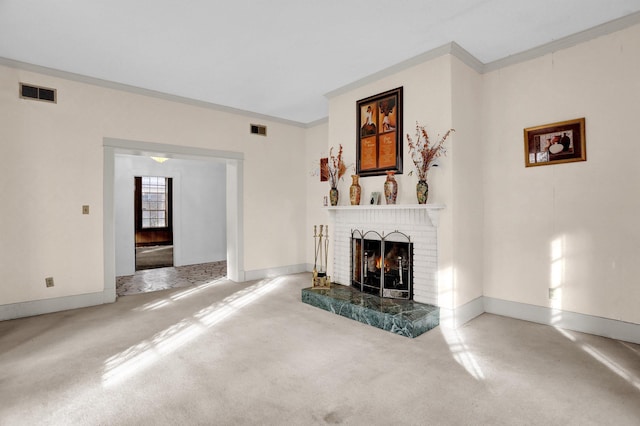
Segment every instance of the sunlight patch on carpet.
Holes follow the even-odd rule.
[[[455,361],[460,365],[475,379],[479,381],[485,379],[485,375],[476,358],[464,341],[464,337],[458,330],[446,327],[442,327],[442,332]]]
[[[137,311],[149,311],[159,309],[171,305],[175,301],[200,293],[204,290],[218,284],[228,282],[226,278],[219,278],[178,292],[172,294],[166,298],[148,303],[134,309]]]
[[[276,278],[272,279],[265,279],[195,313],[192,317],[186,318],[157,333],[149,339],[143,341],[105,360],[102,381],[104,387],[110,387],[121,383],[135,375],[151,367],[167,355],[172,353],[198,338],[207,330],[267,294],[279,285],[284,278]],[[156,301],[147,309],[152,310],[165,305]],[[194,295],[193,291],[186,291],[187,295]],[[171,303],[175,303],[182,298],[177,298]]]
[[[611,371],[626,381],[632,386],[638,390],[640,390],[640,377],[635,374],[631,370],[626,368],[615,360],[616,354],[607,355],[600,350],[589,344],[580,343],[571,330],[565,330],[555,327],[556,331],[560,333],[566,338],[572,342],[576,343],[577,348],[578,347]],[[620,343],[631,351],[636,352],[632,347],[623,342]]]

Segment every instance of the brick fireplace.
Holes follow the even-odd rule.
[[[444,207],[443,205],[426,204],[428,205],[413,205],[337,206],[328,208],[331,215],[332,222],[330,226],[332,239],[331,246],[333,250],[333,266],[332,281],[347,286],[352,285],[352,270],[351,266],[352,246],[352,231],[357,230],[363,232],[374,231],[382,235],[387,235],[397,231],[409,236],[413,245],[413,299],[417,302],[438,306],[437,274],[438,270],[438,245],[437,236],[438,214]]]
[[[333,267],[331,288],[321,289],[308,288],[302,289],[301,298],[302,302],[335,314],[406,337],[414,338],[439,325],[440,321],[437,280],[438,270],[438,252],[437,229],[439,212],[444,205],[424,205],[338,206],[328,208],[331,218],[329,225],[331,240],[329,262]],[[353,263],[360,266],[360,273],[352,265],[352,258],[360,259]],[[365,279],[365,272],[374,274],[373,279]],[[364,284],[370,285],[368,291],[361,291]],[[387,267],[383,266],[385,258],[388,262]]]

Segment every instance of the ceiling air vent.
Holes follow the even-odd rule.
[[[41,87],[20,83],[20,98],[25,99],[30,99],[39,100],[47,102],[56,103],[56,97],[57,93],[56,89],[47,88]]]
[[[267,127],[263,125],[250,124],[250,128],[251,134],[254,134],[266,136],[267,134]]]

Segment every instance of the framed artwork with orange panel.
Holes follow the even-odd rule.
[[[361,176],[370,176],[383,175],[388,171],[393,171],[397,174],[401,174],[403,154],[402,147],[402,92],[404,88],[401,87],[357,101],[357,135],[356,158],[356,173]]]

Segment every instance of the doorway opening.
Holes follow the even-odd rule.
[[[116,157],[121,156],[145,157],[157,155],[174,159],[196,159],[226,165],[222,173],[226,175],[226,182],[222,196],[225,201],[223,208],[226,212],[226,220],[220,223],[226,234],[226,243],[222,257],[226,259],[226,275],[229,280],[242,283],[245,279],[244,262],[243,199],[243,166],[244,154],[239,152],[224,151],[111,138],[104,138],[104,262],[104,302],[112,302],[116,300],[116,275],[131,275],[134,271],[133,252],[134,248],[132,220],[119,221],[117,212],[120,202],[129,203],[133,201],[130,195],[134,188],[126,189],[127,185],[131,185],[131,178],[148,173],[136,173],[125,176],[126,183],[119,182]],[[175,240],[186,232],[179,224],[190,223],[179,218],[180,210],[176,214],[174,222],[174,264],[183,264],[184,245]],[[179,190],[183,186],[175,180],[179,176],[174,176],[174,195],[176,205],[184,198]],[[144,271],[140,273],[153,273],[181,268],[175,267]],[[202,199],[197,195],[191,202],[199,203]],[[132,216],[134,209],[132,205],[128,210]],[[204,275],[210,279],[211,273],[207,271]],[[125,268],[124,274],[119,267]],[[131,171],[136,167],[127,167]],[[125,188],[121,192],[118,188]],[[152,172],[147,175],[156,174]]]
[[[135,252],[135,271],[158,268],[170,267],[174,266],[173,233],[173,181],[172,177],[156,176],[135,176],[134,181],[134,194]]]

